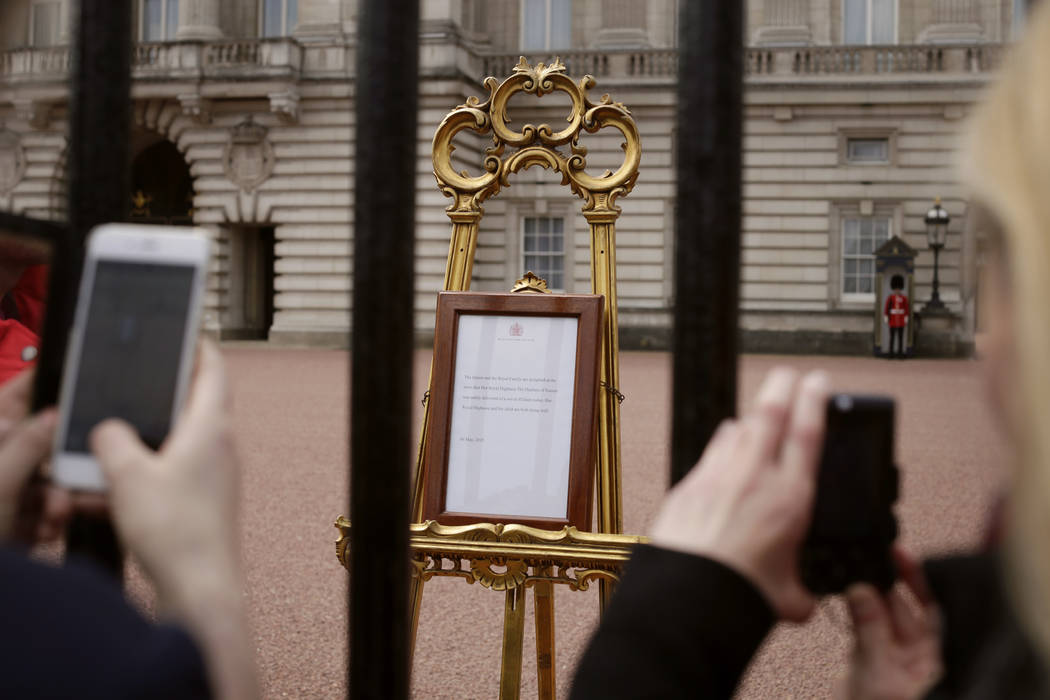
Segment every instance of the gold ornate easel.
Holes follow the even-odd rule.
[[[490,95],[484,102],[473,96],[450,112],[439,125],[433,140],[434,173],[441,190],[453,200],[446,210],[453,226],[444,284],[445,291],[466,291],[470,286],[483,202],[510,185],[509,175],[536,165],[562,174],[562,182],[585,201],[582,210],[591,232],[591,291],[605,297],[601,355],[596,472],[598,533],[582,533],[571,527],[556,532],[523,526],[482,523],[455,527],[422,520],[424,468],[431,408],[426,398],[413,495],[411,535],[413,647],[424,582],[435,576],[456,576],[506,594],[500,697],[506,700],[518,698],[520,690],[526,588],[532,587],[535,594],[537,658],[540,699],[555,697],[553,584],[567,584],[571,590],[584,590],[596,579],[600,586],[600,605],[603,611],[631,547],[645,538],[622,534],[622,516],[619,412],[620,403],[615,251],[615,223],[621,212],[615,200],[631,191],[637,177],[641,154],[639,132],[627,108],[606,95],[593,104],[587,94],[596,83],[592,76],[584,76],[578,83],[569,78],[561,61],[531,66],[523,56],[510,77],[502,82],[491,76],[483,82]],[[517,132],[508,127],[508,101],[518,91],[540,97],[557,91],[565,92],[573,103],[566,128],[556,132],[549,124],[526,124]],[[609,126],[623,133],[625,159],[617,170],[595,177],[585,172],[587,150],[579,143],[582,133],[595,133]],[[485,150],[484,173],[474,178],[451,167],[452,138],[467,129],[492,138],[493,145]],[[350,521],[338,518],[337,557],[346,566]],[[544,291],[541,282],[530,273],[515,286],[515,291]]]

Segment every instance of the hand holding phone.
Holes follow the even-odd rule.
[[[181,227],[106,224],[95,229],[89,237],[84,268],[63,377],[51,476],[58,484],[74,490],[103,491],[107,486],[88,442],[90,431],[106,418],[122,418],[134,427],[145,444],[156,450],[167,435],[183,397],[189,379],[202,304],[210,244],[203,230]]]
[[[853,582],[868,582],[883,590],[890,588],[897,577],[891,549],[899,528],[892,508],[898,497],[898,473],[894,461],[894,400],[888,397],[839,394],[828,399],[826,419],[827,430],[818,473],[817,492],[810,528],[800,554],[800,566],[803,583],[815,594],[842,593]]]

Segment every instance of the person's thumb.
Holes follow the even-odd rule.
[[[56,421],[56,413],[52,408],[28,419],[12,430],[0,449],[0,463],[5,467],[0,475],[0,490],[17,492],[35,468],[44,460],[51,448]]]
[[[93,429],[90,436],[91,449],[99,461],[104,475],[110,484],[119,483],[128,471],[138,468],[152,459],[154,454],[142,443],[133,427],[121,420],[111,419],[100,424]]]
[[[893,642],[892,624],[887,606],[875,588],[868,584],[854,584],[846,591],[846,601],[856,637],[856,651],[863,655],[877,654],[888,648]]]

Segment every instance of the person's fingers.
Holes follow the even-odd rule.
[[[12,429],[7,438],[0,447],[0,485],[8,489],[20,489],[33,471],[46,457],[51,450],[56,420],[56,410],[48,409],[22,422],[19,426]]]
[[[791,414],[791,421],[782,451],[781,462],[783,468],[789,477],[811,483],[817,468],[823,444],[826,419],[826,405],[830,384],[827,374],[821,371],[808,373],[801,383]]]
[[[853,584],[846,592],[846,602],[855,633],[857,653],[863,656],[876,656],[886,651],[893,643],[893,631],[889,612],[877,590],[869,584]]]
[[[892,552],[899,578],[916,597],[925,608],[935,602],[924,573],[918,560],[909,552],[899,545],[894,545]]]
[[[900,590],[894,589],[888,593],[886,598],[890,614],[892,626],[896,638],[900,643],[909,644],[923,637],[928,630],[928,626],[923,618],[923,615],[910,604]]]
[[[141,464],[151,461],[154,455],[142,442],[134,429],[126,422],[116,419],[110,419],[100,424],[93,429],[89,437],[91,448],[98,460],[105,476],[111,484],[118,483],[128,470],[139,468]]]
[[[738,425],[735,420],[727,419],[721,422],[709,441],[700,459],[682,480],[683,485],[696,481],[703,470],[711,465],[723,463],[726,454],[729,450],[739,429]]]
[[[184,411],[178,420],[167,444],[162,448],[162,452],[187,440],[196,442],[199,438],[198,431],[213,425],[229,411],[229,397],[221,354],[214,343],[206,339],[201,341],[196,373]]]
[[[0,386],[0,440],[20,421],[24,418],[27,413],[32,391],[34,371],[30,369],[23,372]]]
[[[747,459],[754,460],[753,464],[763,465],[774,459],[780,451],[781,443],[790,420],[792,403],[798,381],[798,372],[790,368],[778,367],[769,372],[758,394],[754,405],[745,419],[745,428],[748,432]]]

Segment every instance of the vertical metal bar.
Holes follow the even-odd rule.
[[[410,438],[414,284],[413,259],[418,71],[419,0],[365,0],[360,16],[356,95],[355,203],[351,383],[351,504],[349,660],[349,698],[402,700],[409,696],[409,564]]]
[[[675,482],[691,469],[720,420],[735,414],[741,209],[741,171],[743,64],[743,3],[739,0],[709,0],[680,3],[679,82],[677,105],[677,192],[671,480]]]
[[[80,0],[72,57],[72,79],[70,107],[68,216],[70,221],[66,233],[53,250],[46,317],[44,325],[40,366],[36,380],[34,402],[38,407],[55,403],[81,271],[86,234],[97,224],[125,219],[129,185],[130,73],[131,47],[131,0]],[[123,556],[108,518],[77,516],[67,531],[67,554],[89,556],[119,577],[123,567]]]

